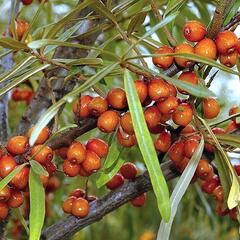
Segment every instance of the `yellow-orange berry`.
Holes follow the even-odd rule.
[[[231,68],[232,67],[236,65],[238,57],[238,53],[236,50],[231,53],[229,54],[224,55],[226,54],[220,54],[219,59],[220,62],[224,65]]]
[[[134,130],[131,116],[130,112],[127,112],[123,114],[120,119],[120,124],[122,128],[126,133],[130,135],[134,134]]]
[[[46,164],[45,163],[52,160],[53,156],[53,151],[50,147],[42,145],[36,145],[32,148],[31,153],[31,157],[35,160],[42,164]]]
[[[89,204],[87,200],[83,198],[78,198],[74,200],[72,206],[72,212],[71,212],[75,217],[82,218],[87,216],[89,212]]]
[[[184,72],[182,72],[178,78],[179,80],[193,85],[197,85],[198,83],[198,79],[197,75],[194,72],[188,71]],[[181,89],[177,89],[183,94],[188,94],[185,90]]]
[[[127,105],[127,100],[125,91],[121,88],[112,88],[114,89],[110,90],[107,96],[107,100],[110,105],[114,108],[120,110],[126,107]]]
[[[155,101],[162,99],[163,99],[167,98],[170,94],[170,90],[167,83],[160,79],[154,79],[150,81],[148,85],[148,93],[150,98]]]
[[[88,107],[90,114],[94,116],[98,116],[102,113],[106,111],[107,111],[108,107],[108,102],[103,98],[99,96],[94,98],[89,102]]]
[[[81,96],[80,99],[76,99],[73,103],[72,106],[72,110],[76,115],[80,117],[85,118],[90,116],[90,112],[88,108],[89,101],[90,102],[93,98],[91,96],[87,95],[83,96]]]
[[[152,58],[153,64],[160,68],[166,69],[170,67],[172,64],[174,60],[174,57],[172,56],[156,56]],[[174,53],[174,49],[166,45],[163,46],[155,50],[154,54],[169,54]]]
[[[99,157],[96,153],[92,151],[86,150],[86,156],[85,160],[81,163],[81,165],[85,171],[89,173],[93,173],[97,171],[99,168],[100,170],[101,165],[101,161]]]
[[[77,141],[74,141],[69,147],[67,153],[67,159],[72,162],[75,163],[75,162],[80,164],[80,163],[84,161],[86,156],[86,150],[84,145]]]
[[[177,45],[175,49],[175,53],[185,53],[194,54],[194,49],[190,44],[186,43],[182,43],[182,44]],[[180,66],[184,68],[191,66],[193,63],[192,61],[187,59],[187,58],[180,57],[176,57],[174,58],[176,63]]]
[[[188,41],[193,42],[198,42],[204,38],[206,34],[206,29],[204,25],[201,22],[194,20],[190,21],[188,21],[185,25],[183,29],[184,36]]]
[[[39,134],[37,138],[37,139],[34,144],[36,145],[43,144],[49,137],[51,132],[50,131],[48,127],[44,127]],[[28,131],[26,135],[29,139],[30,138],[32,133],[34,129],[34,127],[31,127]]]
[[[219,32],[216,37],[215,41],[216,43],[217,49],[221,54],[225,54],[232,53],[236,48],[238,43],[238,39],[235,33],[234,33],[230,31],[222,31],[224,32]]]
[[[15,155],[24,154],[26,152],[29,145],[28,144],[28,138],[24,136],[16,136],[14,137],[13,137],[8,140],[6,148],[7,148],[8,152],[10,152],[10,153]]]
[[[186,126],[192,121],[193,117],[193,111],[192,107],[188,104],[187,103],[183,103],[179,105],[174,113],[173,112],[172,118],[173,122],[178,125],[182,126]]]
[[[119,123],[119,117],[117,112],[116,111],[108,110],[103,113],[98,117],[97,126],[102,132],[104,132],[109,133],[114,131],[117,127]]]
[[[220,111],[220,107],[217,101],[218,100],[216,100],[212,98],[207,98],[203,100],[203,112],[204,118],[209,119],[211,119],[217,117]]]
[[[203,57],[204,57],[215,60],[217,56],[217,50],[215,42],[212,39],[206,38],[198,42],[198,43],[194,48],[194,53]]]

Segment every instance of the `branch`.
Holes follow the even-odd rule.
[[[125,184],[114,191],[112,191],[103,197],[91,203],[90,204],[90,211],[87,217],[83,219],[79,219],[73,216],[70,216],[65,219],[60,221],[49,227],[44,230],[42,234],[42,240],[57,240],[66,239],[85,227],[97,221],[101,220],[104,216],[120,207],[134,198],[138,196],[142,193],[146,192],[152,189],[151,181],[146,170],[142,175],[131,181],[126,182]],[[162,164],[161,167],[166,180],[170,180],[178,176],[171,161],[167,162]]]
[[[229,22],[229,23],[224,26],[221,30],[223,31],[224,30],[229,30],[229,29],[237,24],[239,24],[240,20],[240,12],[237,12],[232,18]]]

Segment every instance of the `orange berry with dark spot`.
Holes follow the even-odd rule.
[[[26,188],[28,184],[29,176],[29,168],[26,166],[22,168],[19,173],[16,174],[10,182],[10,184],[19,190],[22,190]]]
[[[153,64],[160,68],[166,69],[170,67],[172,64],[174,60],[174,57],[172,56],[156,56],[152,58]],[[166,45],[163,46],[155,50],[154,54],[169,54],[174,53],[174,49]]]
[[[156,127],[160,122],[161,117],[161,113],[160,112],[156,106],[149,106],[151,107],[147,107],[144,112],[145,122],[146,120],[147,125],[149,128]]]
[[[206,29],[204,25],[201,22],[194,20],[190,21],[188,21],[185,25],[183,29],[183,32],[184,36],[188,41],[193,42],[198,42],[204,38],[206,34]]]
[[[0,202],[0,220],[5,220],[3,219],[7,218],[9,209],[6,203],[4,202]]]
[[[78,188],[76,189],[72,192],[71,192],[69,196],[75,196],[77,198],[86,196],[85,195],[85,191],[82,189]]]
[[[59,148],[54,151],[56,154],[57,155],[64,159],[68,156],[67,155],[68,147],[62,147],[60,148]]]
[[[6,201],[10,198],[11,194],[11,191],[9,187],[7,186],[6,186],[0,190],[0,201]]]
[[[112,88],[114,89],[110,90],[107,96],[107,100],[110,105],[114,108],[120,110],[126,107],[127,107],[127,100],[125,91],[121,88]]]
[[[106,185],[108,189],[113,190],[121,186],[124,182],[124,176],[123,178],[122,174],[118,173],[116,175],[112,177],[112,178],[109,182],[108,181]]]
[[[196,150],[199,144],[199,142],[197,140],[193,139],[189,139],[185,141],[184,148],[184,153],[186,157],[191,158],[194,153]]]
[[[182,43],[182,44],[177,45],[175,49],[175,53],[181,53],[194,54],[194,49],[190,44],[186,43]],[[174,57],[176,63],[180,66],[184,68],[191,66],[193,63],[192,61],[186,58],[182,57]]]
[[[80,165],[76,163],[73,163],[66,159],[65,161],[64,159],[63,166],[63,170],[66,175],[70,177],[74,177],[78,175],[80,169]]]
[[[72,162],[75,163],[76,163],[80,164],[81,163],[85,160],[86,156],[86,149],[84,145],[77,141],[74,141],[69,147],[67,153],[67,159]]]
[[[49,137],[51,133],[50,129],[48,127],[44,127],[39,134],[37,138],[37,139],[34,144],[36,145],[43,144]],[[32,133],[34,129],[34,127],[31,127],[28,131],[26,135],[29,139],[30,138]]]
[[[11,156],[9,155],[5,155],[0,158],[0,176],[1,178],[5,178],[10,172],[14,170],[17,165],[17,164],[16,160]]]
[[[143,206],[146,200],[146,193],[142,193],[142,194],[135,198],[131,200],[131,204],[135,207],[139,207]]]
[[[87,200],[83,198],[79,197],[81,198],[78,198],[73,201],[72,208],[72,212],[71,212],[74,216],[79,218],[83,218],[87,216],[89,212],[89,204]]]
[[[24,198],[21,192],[21,191],[15,189],[11,189],[11,195],[7,203],[8,207],[11,208],[16,208],[20,207],[23,203],[24,202]]]
[[[106,111],[107,111],[108,107],[108,102],[102,97],[98,96],[94,98],[89,102],[88,107],[90,114],[94,116],[98,116],[102,113]]]
[[[134,134],[134,130],[131,116],[130,112],[127,112],[123,114],[120,119],[120,124],[122,128],[126,133],[130,135]]]
[[[86,145],[86,149],[94,152],[101,158],[103,158],[107,156],[108,152],[108,145],[104,140],[97,138],[93,138],[88,141]]]
[[[235,51],[229,54],[221,54],[219,55],[219,59],[220,63],[221,63],[226,66],[230,68],[231,68],[236,65],[238,57],[238,53],[235,49]]]
[[[234,33],[230,31],[222,31],[224,32],[219,32],[216,37],[215,41],[216,43],[217,49],[221,54],[225,54],[232,53],[236,48],[238,43],[238,39],[235,33]]]
[[[24,154],[26,152],[29,145],[28,142],[28,138],[24,136],[17,136],[10,138],[7,143],[6,147],[9,153],[16,155]]]
[[[135,87],[139,97],[141,103],[143,103],[147,97],[148,95],[148,88],[146,83],[142,80],[135,80],[134,83]]]
[[[74,113],[76,115],[80,117],[85,118],[90,116],[90,112],[88,108],[88,105],[93,98],[91,96],[87,95],[83,96],[81,96],[80,99],[76,99],[73,103],[72,106],[72,110]]]
[[[135,166],[136,165],[130,162],[127,162],[123,164],[120,169],[120,172],[125,179],[134,179],[136,177],[137,173],[137,167]]]
[[[167,152],[169,149],[171,145],[171,133],[166,131],[162,131],[164,132],[161,132],[156,140],[155,139],[154,145],[156,150],[160,152]]]
[[[202,159],[200,159],[200,160],[197,167],[196,171],[196,175],[200,178],[204,180],[206,179],[206,176],[207,178],[209,174],[213,171],[212,167],[206,160]]]
[[[50,147],[42,145],[37,145],[33,146],[33,147],[31,151],[31,157],[35,160],[42,164],[46,164],[45,163],[52,160],[53,158],[53,151]]]
[[[210,194],[212,194],[212,193],[216,187],[218,187],[220,185],[220,181],[218,177],[216,176],[211,179],[206,181],[203,181],[202,185],[201,183],[201,188],[203,192]]]
[[[89,173],[93,173],[100,169],[101,165],[101,161],[99,157],[95,152],[87,150],[86,152],[86,156],[85,160],[81,163],[81,165],[85,171]]]
[[[117,132],[117,140],[119,144],[125,147],[131,147],[135,145],[136,145],[137,141],[136,142],[136,138],[134,134],[132,135],[130,135],[122,131],[123,130],[119,128]]]
[[[62,208],[65,213],[70,214],[72,213],[73,202],[78,198],[74,196],[71,196],[67,198],[63,203]]]
[[[184,142],[180,141],[179,142],[175,142],[171,147],[169,151],[169,157],[172,161],[176,163],[181,161],[184,157]]]
[[[178,125],[182,126],[186,126],[192,121],[193,117],[193,110],[191,106],[187,103],[183,103],[179,105],[174,113],[173,112],[172,118],[173,122]]]
[[[212,194],[218,202],[223,202],[224,200],[224,190],[222,186],[221,185],[217,187],[213,190]]]
[[[196,72],[187,71],[186,72],[182,72],[180,76],[178,78],[179,80],[193,85],[197,85],[198,83],[198,78],[196,74],[194,73]],[[183,94],[188,94],[188,92],[186,92],[186,91],[182,89],[178,89],[180,93],[181,92]]]
[[[169,96],[169,97],[162,101],[158,101],[156,105],[157,105],[157,107],[162,114],[169,114],[173,113],[176,109],[178,107],[179,103],[177,98],[173,96]]]
[[[204,118],[209,119],[211,119],[217,117],[220,112],[220,107],[217,101],[217,100],[214,99],[209,97],[210,98],[205,98],[203,101],[203,114]]]
[[[98,118],[97,122],[97,126],[102,132],[109,133],[115,131],[119,123],[119,117],[117,112],[115,111],[109,110],[101,114]]]
[[[217,48],[215,43],[212,39],[206,38],[197,43],[197,44],[194,48],[194,53],[203,57],[215,60],[217,57]]]
[[[151,99],[155,101],[169,97],[170,93],[170,90],[167,83],[160,79],[154,79],[150,81],[148,85],[148,94]]]

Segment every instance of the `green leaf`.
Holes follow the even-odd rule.
[[[197,149],[194,153],[187,166],[183,172],[173,191],[170,199],[171,201],[171,214],[170,219],[168,223],[165,223],[163,220],[161,223],[158,232],[157,240],[168,240],[169,238],[172,224],[178,208],[178,206],[188,187],[193,177],[197,167],[199,161],[202,156],[203,151],[204,147],[204,141],[203,137],[202,137]]]
[[[29,229],[27,225],[26,221],[23,216],[21,212],[20,208],[15,208],[10,211],[13,211],[17,219],[19,219],[27,234],[28,236],[29,234]]]
[[[234,147],[239,148],[240,144],[240,136],[236,134],[218,134],[220,135],[216,135],[216,136],[220,143],[224,144],[225,145],[233,146]]]
[[[13,171],[0,181],[0,191],[13,179],[15,175],[19,173],[27,164],[28,166],[28,163],[23,163],[25,164],[22,164],[15,168]]]
[[[166,223],[169,219],[170,215],[170,206],[169,193],[165,178],[164,178],[153,143],[152,139],[145,121],[142,107],[137,93],[135,87],[133,79],[129,71],[125,69],[124,76],[124,85],[126,92],[128,104],[133,123],[133,125],[138,144],[149,173],[155,195],[156,195],[158,207],[162,217]]]
[[[45,215],[45,192],[40,178],[38,174],[37,174],[31,169],[30,168],[29,182],[30,202],[30,210],[29,223],[30,233],[29,240],[39,240],[41,235],[41,230],[43,226]]]
[[[128,26],[127,35],[129,36],[142,25],[144,21],[147,14],[146,12],[141,12],[135,15],[134,16],[131,20]]]
[[[32,161],[29,161],[31,166],[33,170],[36,174],[45,176],[49,176],[48,172],[45,170],[41,164],[34,160],[30,160]]]
[[[78,59],[74,59],[76,60],[70,59],[53,59],[53,61],[55,61],[63,63],[70,65],[101,65],[103,64],[103,60],[100,58],[80,58]]]
[[[21,50],[28,49],[27,45],[24,43],[22,43],[12,38],[3,37],[5,38],[0,38],[0,46],[4,47],[4,48],[16,50]]]
[[[168,3],[167,7],[164,13],[164,17],[166,16],[170,13],[172,13],[177,11],[184,5],[182,4],[186,4],[184,3],[188,1],[185,0],[169,0]]]

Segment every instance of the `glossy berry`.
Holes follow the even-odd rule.
[[[145,122],[146,120],[147,125],[149,128],[156,127],[160,122],[161,117],[161,113],[160,112],[156,106],[149,106],[151,107],[147,107],[144,112]]]
[[[196,130],[194,126],[190,124],[189,124],[181,130],[180,134],[183,135],[189,135],[196,132]]]
[[[16,208],[20,207],[23,203],[24,202],[24,198],[21,192],[21,191],[15,189],[11,189],[11,195],[7,203],[8,207],[12,208]]]
[[[194,49],[190,44],[186,43],[182,43],[182,44],[177,45],[175,49],[175,53],[181,53],[194,54]],[[174,58],[176,63],[180,66],[184,68],[191,66],[193,62],[192,61],[182,57],[176,57]]]
[[[160,113],[165,114],[170,114],[174,112],[177,108],[179,103],[178,104],[178,100],[177,98],[173,96],[169,96],[169,97],[162,101],[158,101],[157,103],[157,107],[160,112]]]
[[[16,19],[15,22],[16,31],[17,39],[20,40],[21,40],[24,34],[28,29],[29,28],[29,24],[25,21],[20,19]],[[10,35],[13,36],[13,32],[11,28],[9,28]]]
[[[67,159],[72,162],[74,163],[78,163],[79,164],[85,160],[86,156],[86,149],[84,145],[77,141],[74,141],[69,147],[67,153]]]
[[[101,165],[101,161],[99,157],[95,152],[87,150],[86,152],[86,156],[85,160],[81,164],[84,170],[89,173],[93,173],[100,169]]]
[[[194,153],[196,150],[199,144],[199,142],[197,140],[193,139],[189,139],[185,141],[184,148],[184,155],[189,158],[191,158]]]
[[[32,148],[31,153],[31,157],[35,160],[42,164],[46,163],[47,161],[51,161],[53,157],[53,151],[50,147],[42,145],[36,145]]]
[[[106,185],[108,189],[113,190],[121,186],[124,182],[124,176],[123,178],[122,174],[118,173],[108,182],[107,183]]]
[[[0,176],[1,178],[5,178],[10,172],[14,170],[17,165],[17,164],[16,160],[11,156],[9,155],[5,155],[0,158]]]
[[[236,50],[238,51],[238,54],[240,54],[240,39],[239,37],[238,42],[236,46]]]
[[[179,142],[175,142],[171,147],[169,151],[169,157],[172,161],[176,163],[181,161],[184,157],[184,142],[180,141]]]
[[[85,195],[85,191],[82,189],[79,188],[75,189],[72,193],[71,191],[70,196],[75,196],[77,198],[86,196]]]
[[[240,163],[239,165],[235,165],[234,167],[236,172],[239,177],[240,175]]]
[[[127,100],[125,91],[121,88],[112,88],[114,89],[110,90],[107,96],[107,100],[110,105],[114,108],[120,110],[126,107],[127,105]]]
[[[108,110],[100,115],[97,122],[97,126],[102,132],[109,133],[114,131],[117,127],[119,123],[119,117],[117,112],[116,111]]]
[[[200,22],[195,20],[191,21],[188,21],[185,25],[183,29],[183,32],[184,36],[188,41],[193,42],[198,42],[204,38],[206,34],[206,29],[204,25]]]
[[[146,99],[148,95],[148,88],[146,83],[142,80],[135,80],[134,83],[135,87],[139,97],[141,103],[143,103]]]
[[[28,138],[24,136],[17,136],[10,138],[7,143],[6,147],[9,153],[16,155],[24,154],[26,152],[29,145],[28,144]]]
[[[169,97],[170,93],[170,90],[167,83],[160,79],[154,79],[150,81],[148,85],[148,94],[151,99],[155,101]]]
[[[152,58],[153,64],[160,68],[166,69],[170,67],[172,64],[174,60],[174,57],[172,56],[156,56]],[[174,50],[170,47],[166,45],[163,46],[155,50],[154,54],[169,54],[174,53]]]
[[[171,84],[167,84],[167,85],[169,89],[170,96],[176,97],[177,95],[177,90],[175,86]]]
[[[220,112],[220,107],[217,101],[218,100],[216,100],[212,98],[207,98],[203,100],[203,114],[204,118],[209,119],[211,119],[217,117]]]
[[[44,188],[46,188],[48,184],[49,178],[49,176],[41,175],[40,174],[40,179]]]
[[[125,179],[134,179],[136,177],[137,173],[137,167],[135,166],[136,165],[130,162],[127,162],[123,164],[120,169],[120,172]]]
[[[39,134],[37,138],[37,139],[34,144],[36,145],[43,144],[49,137],[51,133],[50,129],[48,127],[44,127]],[[34,129],[34,127],[31,127],[28,131],[26,136],[29,138],[30,138],[32,133]]]
[[[94,152],[101,158],[103,158],[107,156],[108,152],[108,145],[104,140],[97,138],[93,138],[88,141],[86,145],[86,149]]]
[[[193,117],[193,112],[192,108],[189,104],[185,103],[183,103],[179,105],[174,113],[173,112],[172,118],[173,122],[178,125],[182,126],[186,126],[192,121]]]
[[[0,220],[4,220],[8,215],[9,208],[8,207],[6,203],[4,202],[0,202]]]
[[[88,107],[88,109],[91,115],[95,116],[99,116],[102,113],[106,111],[107,111],[108,107],[108,102],[103,98],[99,96],[94,98],[89,102]]]
[[[171,145],[171,133],[166,131],[162,131],[164,132],[161,132],[156,140],[155,139],[154,145],[156,150],[160,152],[167,152],[169,149]]]
[[[203,182],[201,186],[202,191],[209,194],[213,194],[212,193],[216,187],[218,187],[220,185],[220,181],[218,177],[216,176],[211,179]]]
[[[11,181],[10,184],[16,188],[16,189],[21,190],[25,189],[27,187],[29,178],[29,168],[26,166],[22,168],[19,173],[16,174]]]
[[[228,54],[233,52],[236,48],[238,43],[238,39],[235,33],[234,33],[230,31],[222,31],[224,32],[219,32],[216,37],[215,42],[216,42],[217,50],[222,54]]]
[[[117,140],[120,145],[124,147],[131,147],[135,145],[136,143],[136,138],[134,134],[132,135],[130,135],[122,131],[123,130],[119,128],[117,132]]]
[[[80,169],[80,165],[76,163],[73,163],[66,159],[67,160],[64,160],[63,166],[63,170],[66,175],[70,177],[73,177],[78,175]]]
[[[236,50],[232,52],[232,53],[224,55],[225,54],[220,54],[219,59],[220,63],[221,63],[226,66],[231,68],[236,65],[238,58],[238,53]]]
[[[193,85],[197,85],[198,83],[198,78],[196,74],[194,73],[196,72],[187,71],[186,72],[182,72],[180,76],[178,78],[179,80]],[[180,92],[184,94],[188,94],[185,90],[181,89],[179,89]]]
[[[86,172],[82,166],[83,165],[79,165],[80,167],[79,171],[79,175],[83,177],[87,177],[91,175],[93,173],[89,172]]]
[[[10,198],[11,194],[11,191],[9,187],[7,186],[6,186],[0,190],[0,201],[6,201]]]
[[[50,174],[48,175],[52,175],[57,169],[57,167],[54,162],[50,161],[46,161],[44,164],[44,166],[46,169],[46,171]]]
[[[70,214],[72,213],[73,202],[78,198],[74,196],[71,196],[67,198],[63,203],[62,208],[65,213]]]
[[[212,171],[212,167],[206,160],[202,159],[200,159],[200,160],[197,167],[196,172],[197,176],[202,179],[203,179],[203,180],[207,178],[205,177],[209,177],[208,176]]]
[[[89,212],[89,204],[87,200],[83,198],[79,197],[81,198],[78,198],[73,201],[72,208],[72,212],[71,212],[75,217],[82,218],[87,216]]]
[[[214,196],[217,201],[222,202],[224,201],[224,191],[222,186],[219,186],[217,187],[213,190],[212,195]]]
[[[85,96],[81,96],[80,99],[76,99],[73,103],[72,106],[72,110],[75,114],[76,115],[82,118],[85,118],[90,116],[90,112],[88,108],[88,105],[93,98],[92,97],[88,95],[83,95]]]
[[[62,158],[65,159],[67,156],[68,147],[62,147],[60,148],[59,148],[54,151],[56,154],[57,155]]]
[[[146,200],[146,193],[144,193],[135,198],[131,200],[131,204],[135,207],[139,207],[143,206]]]
[[[126,133],[130,135],[134,134],[134,130],[131,116],[130,112],[127,112],[123,114],[120,119],[120,124],[122,128]]]
[[[21,1],[24,5],[28,5],[32,4],[33,0],[21,0]]]
[[[197,43],[197,44],[194,48],[194,53],[203,57],[215,60],[217,56],[217,50],[215,42],[212,39],[206,38]]]

